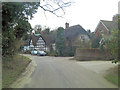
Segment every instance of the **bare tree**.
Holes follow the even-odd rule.
[[[65,7],[67,7],[71,6],[72,3],[71,0],[40,0],[40,8],[41,8],[45,11],[47,11],[51,13],[52,13],[58,17],[62,17],[65,13]],[[60,15],[59,15],[62,10],[62,13],[64,14]],[[45,12],[44,11],[44,13],[45,13]],[[57,13],[58,12],[60,13]]]
[[[42,29],[41,25],[35,25],[34,29],[35,33],[39,33],[40,34]]]

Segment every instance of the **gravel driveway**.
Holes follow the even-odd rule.
[[[96,73],[99,74],[103,75],[107,73],[107,70],[110,70],[108,69],[113,68],[119,64],[115,64],[110,61],[78,61],[80,62],[76,62],[81,66],[82,66],[87,69]]]

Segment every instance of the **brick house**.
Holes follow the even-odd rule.
[[[101,37],[105,38],[110,35],[110,31],[113,30],[118,29],[118,25],[117,21],[118,17],[117,19],[118,16],[116,15],[114,16],[112,21],[102,20],[100,20],[96,28],[94,34],[95,32],[95,38],[103,36]]]

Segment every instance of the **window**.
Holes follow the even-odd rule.
[[[85,38],[84,36],[83,36],[81,36],[81,40],[83,40],[84,42]]]

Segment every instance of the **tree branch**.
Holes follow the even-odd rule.
[[[53,5],[47,3],[44,5],[40,5],[40,9],[41,8],[45,11],[47,11],[57,16],[58,17],[62,17],[62,15],[58,15],[56,12],[56,11],[61,10],[62,10],[63,14],[65,14],[65,12],[64,8],[67,7],[71,6],[72,2],[63,2],[63,0],[54,0],[50,2],[53,2],[54,1],[57,6],[56,8],[54,7],[53,6]]]

